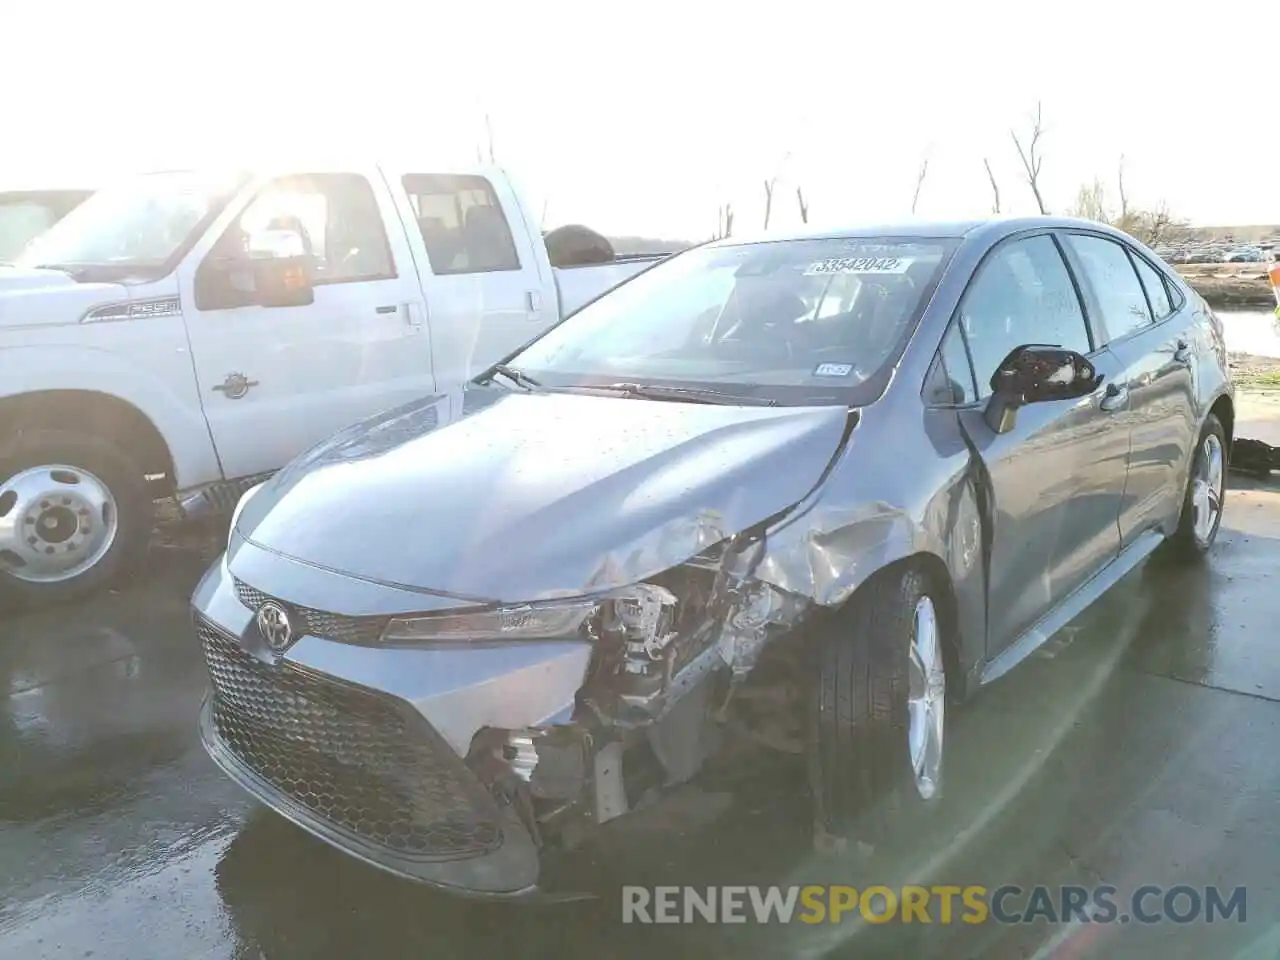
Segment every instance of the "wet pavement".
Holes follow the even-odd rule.
[[[946,806],[840,853],[813,854],[808,840],[803,771],[780,761],[711,772],[664,803],[620,824],[556,873],[562,887],[597,894],[596,900],[535,906],[465,903],[389,878],[330,850],[251,801],[209,763],[198,744],[194,721],[206,679],[189,628],[187,597],[210,555],[174,546],[158,549],[144,582],[73,609],[9,618],[0,628],[0,957],[217,958],[759,956],[920,957],[1278,957],[1280,945],[1280,486],[1235,477],[1219,544],[1208,564],[1182,567],[1152,559],[1026,664],[957,713],[951,733]],[[1247,887],[1247,921],[1188,925],[921,925],[625,926],[620,923],[620,884],[956,884],[1211,885]]]

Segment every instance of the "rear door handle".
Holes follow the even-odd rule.
[[[1188,343],[1185,339],[1179,339],[1176,344],[1176,348],[1173,354],[1173,358],[1177,363],[1186,365],[1190,363],[1190,347]]]
[[[1129,394],[1128,390],[1113,383],[1109,383],[1106,388],[1099,404],[1100,409],[1105,412],[1114,412],[1121,409],[1126,405]]]
[[[525,295],[526,309],[530,319],[535,320],[539,319],[541,308],[541,295],[539,291],[533,290],[528,290]]]

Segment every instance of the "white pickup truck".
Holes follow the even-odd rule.
[[[148,544],[155,498],[175,496],[188,508],[232,505],[241,490],[348,423],[418,397],[452,388],[487,368],[567,314],[656,260],[646,257],[567,269],[553,268],[536,223],[503,170],[379,165],[311,166],[249,172],[177,171],[145,175],[103,189],[31,243],[13,264],[0,267],[0,592],[35,602],[68,598],[95,589],[127,569]]]

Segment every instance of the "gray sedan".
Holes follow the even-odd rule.
[[[1146,247],[1094,222],[1041,218],[953,224],[912,225],[708,244],[671,258],[602,296],[455,394],[430,398],[354,426],[303,455],[239,503],[226,554],[206,573],[193,602],[212,687],[200,723],[213,760],[261,801],[334,846],[401,876],[472,895],[513,896],[537,890],[543,863],[570,838],[630,811],[645,792],[686,781],[722,746],[728,729],[807,756],[819,837],[845,835],[859,821],[941,802],[948,706],[1010,670],[1156,549],[1193,559],[1210,548],[1219,527],[1234,414],[1222,329],[1209,307]]]

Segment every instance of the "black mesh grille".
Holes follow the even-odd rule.
[[[270,599],[285,606],[301,620],[303,632],[314,636],[338,640],[349,643],[370,645],[378,642],[389,620],[387,617],[351,617],[287,603],[272,597],[236,578],[234,584],[237,595],[244,605],[255,610]]]
[[[475,856],[494,848],[501,841],[495,802],[436,731],[419,716],[376,693],[326,680],[288,664],[269,665],[244,652],[238,643],[199,618],[196,624],[213,686],[212,724],[224,745],[257,774],[321,818],[399,856],[420,859],[456,859]]]

